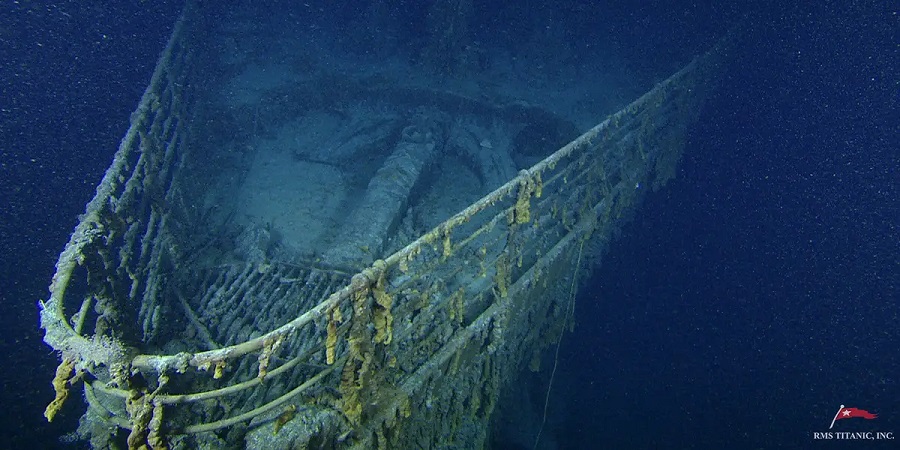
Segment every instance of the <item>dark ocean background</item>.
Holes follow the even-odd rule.
[[[649,194],[576,299],[576,331],[563,337],[544,433],[561,448],[775,448],[866,447],[876,443],[814,442],[812,432],[826,430],[840,404],[875,411],[879,419],[842,421],[841,430],[890,431],[900,440],[900,305],[897,298],[900,275],[900,175],[899,10],[888,2],[847,1],[756,3],[752,8],[676,1],[618,2],[586,18],[580,1],[560,1],[560,22],[573,24],[566,39],[576,44],[611,45],[638,80],[669,72],[743,16],[747,27],[716,95],[709,100],[690,136],[679,175],[666,189]],[[58,359],[41,340],[36,303],[45,296],[57,257],[109,163],[183,4],[179,1],[6,2],[0,9],[0,347],[0,448],[79,448],[57,439],[75,428],[82,407],[75,396],[52,425],[41,416],[53,393],[50,383]],[[533,2],[480,2],[478,32],[489,37],[492,25],[515,37],[518,21]],[[407,43],[421,37],[422,2],[397,2],[393,12]],[[323,21],[337,29],[366,10],[364,1],[333,4]],[[542,405],[553,354],[549,351],[543,373],[523,375],[524,386]],[[523,448],[518,436],[497,432],[495,448]]]

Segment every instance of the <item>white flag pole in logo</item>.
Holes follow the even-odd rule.
[[[835,422],[841,412],[844,408],[845,407],[844,405],[840,405],[840,407],[838,411],[835,415],[829,428],[830,429],[832,429]]]

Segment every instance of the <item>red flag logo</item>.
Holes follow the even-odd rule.
[[[856,418],[863,418],[869,420],[877,418],[877,414],[870,413],[870,412],[862,409],[849,407],[845,407],[844,405],[841,405],[832,422],[830,428],[834,427],[834,422],[841,419]]]

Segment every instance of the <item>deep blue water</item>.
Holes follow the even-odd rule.
[[[563,433],[582,449],[597,441],[613,448],[819,448],[825,443],[812,441],[811,431],[825,431],[841,404],[879,411],[879,419],[838,422],[843,430],[896,430],[900,425],[900,362],[896,354],[900,333],[900,307],[898,293],[900,236],[898,102],[897,13],[862,3],[843,11],[827,7],[776,14],[770,26],[759,26],[741,50],[719,94],[706,107],[693,136],[679,177],[666,189],[649,197],[577,302],[578,329],[564,340],[559,390],[571,394],[577,407]],[[870,443],[853,443],[854,448],[868,448]]]
[[[563,338],[545,434],[562,448],[814,448],[846,445],[812,441],[812,431],[825,431],[840,404],[876,411],[879,419],[839,421],[842,430],[891,430],[900,440],[900,326],[898,295],[900,236],[898,105],[898,12],[883,2],[833,2],[728,12],[708,5],[655,2],[637,8],[626,1],[591,21],[572,19],[571,42],[609,42],[621,49],[636,49],[629,63],[638,76],[667,71],[673,57],[688,55],[732,18],[748,13],[752,24],[721,85],[692,131],[679,176],[664,190],[649,195],[576,300],[577,329]],[[35,303],[45,295],[56,257],[113,154],[179,10],[178,2],[145,2],[104,7],[73,1],[19,3],[0,9],[0,143],[0,324],[4,359],[0,373],[0,448],[55,448],[58,436],[73,430],[78,414],[72,406],[51,426],[43,422],[42,409],[53,396],[49,383],[57,359],[41,341]],[[527,13],[510,1],[479,6],[479,14],[493,12],[474,33],[491,36],[491,25],[514,43],[517,19]],[[417,2],[401,2],[395,31],[414,43],[423,9]],[[350,2],[318,20],[338,30],[362,11]],[[542,401],[548,375],[531,375],[530,387]],[[578,2],[563,2],[573,16]]]

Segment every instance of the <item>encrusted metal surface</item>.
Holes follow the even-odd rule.
[[[394,125],[369,128],[378,141],[395,142],[394,153],[376,169],[363,203],[369,210],[384,202],[385,212],[357,209],[349,226],[332,234],[345,245],[317,255],[271,247],[279,231],[267,225],[234,230],[233,211],[196,201],[234,192],[203,181],[215,161],[248,161],[242,152],[211,155],[188,144],[204,140],[190,120],[204,114],[190,83],[194,42],[186,28],[203,27],[203,21],[188,9],[164,53],[117,155],[59,260],[50,295],[41,312],[47,342],[64,358],[55,380],[59,401],[47,409],[52,418],[74,381],[83,381],[90,406],[80,429],[95,448],[107,448],[127,434],[127,444],[189,448],[293,448],[298,445],[409,448],[475,447],[484,444],[499,388],[562,333],[576,280],[647,188],[659,188],[674,175],[686,132],[715,78],[717,50],[699,58],[631,104],[416,239],[403,240],[403,219],[412,189],[436,154],[437,128],[408,127],[396,141]],[[448,134],[459,142],[472,141],[489,155],[499,143],[456,131]],[[510,173],[511,160],[492,156],[494,174]],[[337,160],[324,162],[338,168],[354,158],[349,148]],[[397,88],[391,86],[357,94],[385,96]],[[320,160],[326,155],[300,151],[303,161]],[[492,111],[502,118],[505,106]]]

